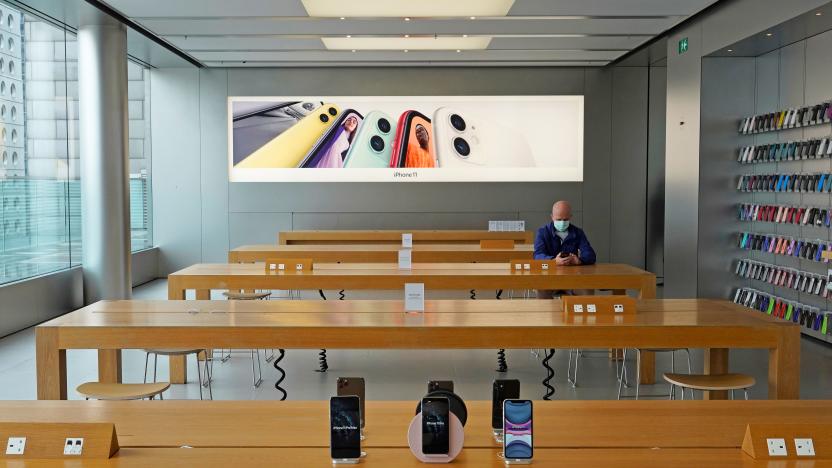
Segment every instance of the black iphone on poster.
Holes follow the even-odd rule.
[[[427,397],[422,399],[421,407],[422,423],[422,451],[425,456],[445,456],[449,454],[450,446],[450,434],[449,401],[447,397]]]
[[[361,456],[360,433],[360,404],[358,396],[335,396],[330,399],[331,459],[357,459]]]

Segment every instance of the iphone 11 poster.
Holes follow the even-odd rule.
[[[228,102],[228,158],[230,181],[235,182],[384,182],[583,181],[584,96],[429,96],[404,97],[360,96],[297,96],[293,97],[229,97]]]

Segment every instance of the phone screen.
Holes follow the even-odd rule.
[[[506,459],[514,459],[518,460],[531,459],[533,455],[532,422],[532,402],[529,400],[504,400],[504,455]]]
[[[412,111],[408,117],[404,131],[404,140],[402,145],[405,153],[403,158],[399,160],[400,167],[417,168],[432,168],[436,166],[435,161],[435,155],[432,125],[429,118],[418,112]]]
[[[502,379],[498,379],[493,382],[492,403],[492,429],[503,429],[503,402],[507,399],[518,399],[520,395],[520,381],[515,379],[508,380]]]
[[[363,115],[349,108],[342,113],[338,120],[312,149],[300,166],[304,168],[343,168],[345,157],[363,120]]]
[[[360,439],[360,413],[359,398],[355,396],[337,396],[330,399],[331,456],[334,459],[359,458],[361,454]]]
[[[450,442],[449,399],[442,397],[428,397],[422,399],[422,452],[426,455],[448,455],[450,447]]]
[[[337,396],[349,396],[351,395],[359,397],[360,409],[360,417],[361,427],[365,428],[365,382],[363,378],[357,377],[339,377],[337,380]]]

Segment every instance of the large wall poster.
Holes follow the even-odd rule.
[[[231,182],[292,182],[491,181],[583,181],[583,96],[481,96],[379,97],[352,96],[348,97],[230,97],[228,102],[229,128],[229,173]]]

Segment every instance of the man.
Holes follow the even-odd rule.
[[[551,216],[552,222],[545,225],[538,230],[535,240],[534,258],[544,260],[554,259],[555,263],[560,266],[588,265],[596,263],[596,255],[583,231],[570,223],[572,215],[570,203],[563,201],[558,201],[553,206]],[[538,298],[545,299],[551,299],[555,294],[555,290],[538,290]]]

